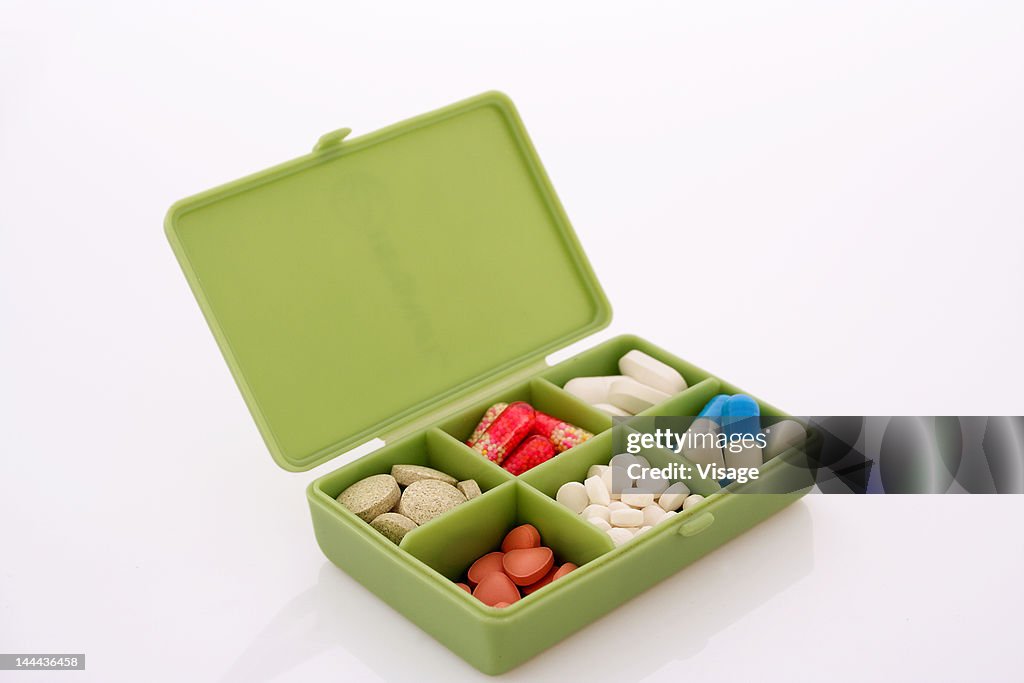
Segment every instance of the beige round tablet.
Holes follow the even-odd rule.
[[[416,465],[400,464],[392,466],[391,474],[400,486],[407,486],[417,481],[427,479],[441,481],[454,486],[457,482],[456,478],[438,470],[428,467]]]
[[[400,498],[401,492],[395,478],[388,474],[380,474],[368,477],[353,484],[343,491],[337,498],[338,502],[365,521],[370,522],[378,516],[390,510]]]
[[[403,515],[391,512],[387,512],[378,516],[370,523],[372,527],[397,545],[407,533],[418,526],[414,521]]]
[[[456,483],[456,488],[464,495],[467,500],[469,500],[482,495],[481,489],[475,480],[470,479]]]
[[[454,486],[444,482],[427,479],[411,483],[401,495],[398,511],[418,524],[423,524],[466,501],[466,497]]]

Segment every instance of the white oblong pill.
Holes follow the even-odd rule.
[[[765,429],[766,446],[763,450],[764,461],[771,459],[788,449],[801,443],[806,440],[806,429],[799,423],[792,420],[783,420]]]
[[[608,394],[612,383],[622,376],[598,376],[596,377],[579,377],[569,380],[564,386],[565,391],[590,404],[603,403],[608,403]]]
[[[633,464],[642,465],[642,464],[637,458],[637,456],[627,453],[621,453],[612,457],[608,463],[611,468],[615,468],[628,469]]]
[[[710,418],[696,418],[683,436],[682,455],[695,464],[702,465],[713,465],[721,467],[725,465],[722,449],[719,445],[720,426]]]
[[[606,506],[593,504],[587,506],[580,514],[581,517],[588,520],[596,517],[607,521],[609,518],[609,510]]]
[[[626,470],[620,467],[609,467],[609,469],[602,474],[602,478],[609,491],[612,501],[620,499],[622,490],[626,489],[632,486],[633,480],[626,475]]]
[[[621,527],[638,527],[644,525],[644,514],[642,510],[634,509],[619,510],[610,511],[610,522],[612,526]]]
[[[646,526],[655,526],[665,516],[666,511],[658,505],[650,505],[642,509],[643,517],[643,524]]]
[[[665,515],[658,523],[664,523],[671,519],[678,514],[676,511],[667,511]]]
[[[705,498],[699,494],[692,494],[686,498],[682,505],[682,510],[686,511],[704,502]]]
[[[658,503],[665,511],[675,511],[680,508],[690,492],[685,483],[681,482],[676,482],[670,486],[663,492],[659,498]]]
[[[632,414],[618,407],[611,404],[602,402],[603,403],[594,403],[592,406],[613,416],[626,417],[632,416]]]
[[[582,483],[578,482],[568,482],[560,487],[556,494],[556,501],[578,514],[583,511],[590,501],[586,489]]]
[[[641,383],[668,394],[675,394],[687,389],[687,383],[680,373],[670,366],[639,350],[632,350],[623,356],[619,361],[619,369],[625,375],[633,378]]]
[[[613,542],[616,548],[633,539],[633,533],[625,528],[612,528],[606,531],[606,532]]]
[[[610,494],[601,476],[596,475],[590,477],[585,480],[584,485],[590,503],[598,505],[607,506],[611,501]]]
[[[586,521],[601,530],[607,532],[613,528],[607,520],[597,517],[591,517]]]
[[[746,444],[736,443],[737,448],[735,453],[731,447],[724,448],[724,455],[726,467],[733,468],[757,468],[761,466],[764,460],[762,450],[755,442]]]
[[[667,479],[660,477],[653,477],[651,469],[644,469],[644,475],[635,481],[634,485],[637,490],[654,494],[657,497],[668,488],[671,482]]]
[[[587,472],[587,478],[597,475],[598,476],[603,476],[606,471],[610,471],[610,466],[597,464],[590,467]]]
[[[620,501],[612,501],[607,507],[610,513],[615,510],[619,510],[632,509],[628,505]]]
[[[651,525],[646,525],[639,528],[636,533],[637,536],[648,531],[653,528]]]
[[[624,377],[614,381],[611,385],[607,401],[623,410],[636,414],[668,399],[671,395],[641,383],[630,377]]]
[[[634,489],[630,489],[621,493],[621,502],[633,508],[643,508],[653,504],[655,500],[655,496],[653,493],[641,492]]]

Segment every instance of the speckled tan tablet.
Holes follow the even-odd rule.
[[[397,545],[407,533],[418,526],[414,521],[403,515],[391,512],[387,512],[378,516],[370,523],[372,527]]]
[[[466,498],[455,486],[435,480],[425,479],[411,483],[401,495],[398,511],[418,524],[423,524],[464,502]]]
[[[470,479],[456,483],[456,488],[469,500],[479,496],[482,494],[481,490],[478,484],[475,480]]]
[[[416,465],[401,464],[392,466],[391,474],[396,480],[400,486],[407,486],[417,481],[428,479],[440,481],[452,485],[456,485],[457,479],[445,473],[432,468]]]
[[[397,481],[389,473],[370,476],[353,484],[343,491],[337,498],[338,502],[365,521],[370,522],[378,516],[390,510],[400,498],[401,494]]]

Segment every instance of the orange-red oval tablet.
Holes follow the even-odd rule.
[[[492,552],[481,557],[472,564],[467,572],[467,576],[469,583],[475,586],[488,574],[490,573],[503,571],[503,559],[504,553],[500,552]]]
[[[510,606],[510,603],[506,602],[499,602],[491,606],[497,608],[502,608]]]
[[[473,596],[490,606],[495,606],[500,603],[510,604],[520,600],[519,590],[508,576],[500,572],[492,572],[484,576],[473,592]]]
[[[506,553],[512,550],[520,549],[535,548],[540,546],[541,538],[539,531],[532,524],[524,524],[511,530],[505,537],[501,546],[501,550]]]
[[[553,564],[550,569],[541,579],[530,585],[522,587],[521,591],[525,595],[529,595],[552,582],[559,568]]]
[[[579,567],[573,563],[567,562],[557,569],[552,576],[552,580],[558,579],[563,577],[572,571]]]
[[[553,551],[549,548],[543,546],[538,548],[520,549],[512,550],[504,555],[502,562],[504,571],[515,584],[521,586],[527,586],[540,580],[551,568],[553,564]]]
[[[472,593],[472,589],[466,584],[465,583],[457,582],[456,585],[460,588],[471,594]]]

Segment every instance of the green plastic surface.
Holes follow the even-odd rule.
[[[811,487],[804,449],[791,449],[763,466],[760,481],[721,489],[716,481],[689,482],[707,501],[616,549],[606,535],[553,500],[562,483],[582,480],[591,465],[608,462],[612,452],[612,418],[561,389],[571,377],[618,374],[617,359],[634,348],[678,369],[689,388],[640,414],[694,416],[714,394],[746,392],[635,336],[619,336],[548,369],[542,357],[607,324],[611,312],[509,100],[492,92],[350,141],[347,128],[322,135],[312,154],[177,203],[168,214],[165,232],[275,460],[288,470],[308,469],[373,436],[405,433],[384,447],[313,481],[306,491],[317,541],[327,558],[473,666],[494,675],[513,668],[798,499]],[[414,529],[396,546],[334,500],[348,485],[398,464],[423,464],[478,483],[484,494]],[[597,434],[594,438],[516,477],[462,443],[489,404],[518,399]],[[489,608],[454,585],[475,558],[498,547],[507,530],[526,521],[535,525],[560,562],[574,562],[580,568],[505,609]],[[643,454],[656,466],[684,458],[656,449]],[[792,494],[746,493],[774,485]],[[760,400],[762,415],[783,415]]]
[[[362,442],[423,419],[452,402],[540,361],[544,356],[608,324],[611,311],[511,102],[499,93],[488,93],[360,137],[348,140],[348,128],[323,135],[312,154],[176,203],[166,218],[165,231],[275,461],[288,470],[307,470]]]

